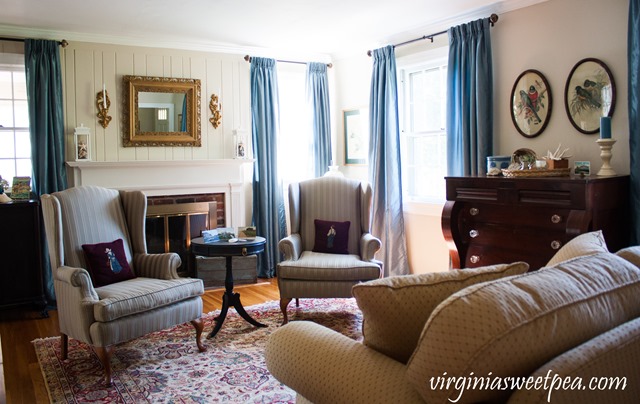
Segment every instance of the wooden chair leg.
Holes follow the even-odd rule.
[[[204,328],[204,323],[201,318],[197,318],[199,319],[192,320],[191,323],[194,327],[196,331],[196,342],[199,352],[204,352],[206,351],[206,347],[202,344],[201,340],[201,336]]]
[[[61,354],[62,360],[66,360],[68,357],[68,337],[66,334],[62,333],[60,334],[61,340]]]
[[[289,303],[290,303],[292,299],[290,298],[281,298],[280,301],[280,307],[283,314],[283,320],[282,325],[284,325],[288,323],[287,307]]]
[[[111,357],[114,347],[112,346],[108,346],[104,347],[93,347],[105,371],[105,385],[108,387],[112,386],[113,382],[112,378],[110,362]]]
[[[299,298],[297,298],[295,299],[296,307],[299,307],[300,306],[299,302]]]

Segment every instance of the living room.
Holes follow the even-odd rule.
[[[616,141],[610,166],[619,174],[630,174],[629,140],[627,35],[628,1],[531,0],[491,3],[436,21],[421,25],[419,33],[412,27],[389,37],[387,43],[372,42],[363,48],[331,54],[309,50],[297,54],[240,46],[235,48],[180,45],[166,41],[164,46],[146,39],[124,41],[91,35],[63,36],[74,30],[53,31],[3,22],[0,26],[0,37],[45,37],[58,40],[67,39],[70,44],[61,50],[63,72],[65,145],[70,185],[99,185],[107,187],[145,190],[148,195],[176,195],[185,193],[220,192],[225,194],[227,223],[234,227],[249,225],[251,220],[251,159],[234,159],[237,136],[251,137],[250,68],[244,55],[330,63],[332,141],[334,145],[334,161],[345,177],[367,181],[369,177],[369,166],[346,164],[342,112],[368,106],[373,62],[366,52],[369,48],[402,42],[496,13],[500,18],[491,30],[493,58],[494,155],[511,155],[516,149],[529,148],[542,155],[561,146],[570,148],[572,162],[589,160],[593,176],[602,163],[596,134],[584,134],[574,128],[564,107],[564,89],[573,67],[584,58],[595,58],[605,63],[616,83],[615,110],[611,118],[612,136]],[[202,147],[122,147],[123,74],[164,77],[197,78],[202,82]],[[441,272],[449,269],[449,249],[442,232],[442,201],[433,204],[407,198],[404,208],[408,256],[411,273]],[[553,94],[553,111],[541,136],[530,138],[520,135],[514,126],[510,105],[514,83],[520,74],[531,68],[543,73]],[[396,48],[398,68],[411,65],[447,46],[447,35],[440,35],[432,42],[425,40]],[[75,148],[74,129],[82,124],[91,132],[91,162],[74,162]],[[96,95],[104,86],[111,98],[111,123],[104,129],[96,118]],[[222,108],[222,123],[217,128],[209,123],[209,96],[219,94]],[[22,44],[0,40],[0,53],[23,53]]]

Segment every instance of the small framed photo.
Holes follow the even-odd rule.
[[[27,176],[15,176],[13,180],[11,192],[11,198],[16,199],[30,199],[31,185],[30,187],[31,178]]]
[[[589,176],[591,172],[590,167],[590,161],[575,161],[574,166],[574,173],[575,175],[584,176]]]
[[[345,165],[367,164],[369,148],[369,112],[368,108],[359,108],[361,109],[345,110],[343,112],[344,138],[345,150]]]
[[[255,239],[257,235],[256,228],[257,227],[252,226],[250,227],[239,227],[237,233],[237,237],[241,239],[250,240],[251,240]]]

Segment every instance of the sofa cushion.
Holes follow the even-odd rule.
[[[349,230],[351,222],[349,221],[339,222],[314,219],[315,231],[315,238],[314,247],[312,251],[324,253],[343,254],[348,254]]]
[[[528,270],[529,266],[524,261],[511,264],[503,264],[484,267],[416,275],[390,277],[355,285],[352,290],[358,305],[363,314],[363,324],[364,344],[403,363],[407,362],[416,346],[424,325],[435,307],[454,293],[468,286],[478,283],[524,273]]]
[[[459,399],[458,403],[505,400],[510,392],[505,390],[477,389],[456,390],[456,385],[444,386],[438,382],[447,377],[474,377],[492,378],[521,377],[529,375],[546,362],[604,332],[639,316],[640,272],[635,266],[614,254],[603,253],[563,262],[546,269],[468,287],[453,295],[436,308],[426,324],[417,347],[408,364],[407,376],[426,401],[432,403],[441,403]]]
[[[131,269],[126,256],[122,239],[118,239],[109,243],[86,244],[82,245],[88,270],[94,287],[99,287],[126,280],[135,278],[135,275]]]
[[[318,253],[310,251],[304,251],[298,260],[289,260],[278,263],[279,272],[277,276],[281,279],[318,280],[324,280],[337,281],[341,280],[350,281],[358,281],[375,279],[380,277],[381,270],[379,266],[372,262],[362,261],[359,256],[351,254],[336,254]]]
[[[203,285],[201,279],[183,278],[167,280],[139,277],[134,279],[116,283],[95,289],[100,300],[94,306],[94,318],[100,322],[106,322],[174,303],[204,294]]]
[[[574,238],[560,248],[547,264],[547,266],[553,266],[560,262],[568,260],[573,258],[582,256],[609,252],[601,230],[582,234]]]
[[[616,254],[640,268],[640,246],[634,246],[622,249],[616,252]]]

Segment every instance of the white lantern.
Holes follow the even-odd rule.
[[[82,124],[81,123],[81,127],[76,127],[74,132],[75,148],[75,161],[91,161],[90,146],[90,129]]]

